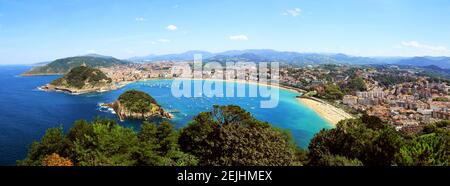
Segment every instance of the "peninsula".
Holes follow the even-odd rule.
[[[46,85],[39,88],[43,90],[54,91],[60,91],[69,93],[74,94],[80,94],[94,92],[100,92],[112,90],[118,88],[113,81],[109,78],[101,71],[97,69],[85,66],[81,66],[73,68],[70,72]]]

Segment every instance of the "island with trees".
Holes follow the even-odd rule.
[[[97,69],[86,66],[79,66],[73,68],[66,74],[62,77],[57,79],[46,85],[39,88],[43,90],[56,91],[61,91],[73,94],[80,94],[94,92],[101,92],[116,89],[119,87],[115,83],[101,71]]]
[[[113,108],[120,120],[131,119],[137,119],[146,120],[154,118],[168,118],[168,119],[172,118],[172,115],[164,110],[156,101],[153,97],[144,92],[136,90],[128,90],[119,96],[117,100],[112,103],[101,105]]]

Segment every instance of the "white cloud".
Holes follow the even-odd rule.
[[[143,17],[137,17],[136,16],[135,21],[142,22],[142,21],[146,21],[147,20]]]
[[[157,41],[161,43],[167,43],[172,42],[170,40],[166,39],[158,39]]]
[[[289,9],[284,12],[283,15],[290,15],[294,17],[295,17],[299,16],[302,11],[300,8],[296,8],[292,9]]]
[[[167,30],[174,31],[178,29],[176,25],[170,25],[166,27]]]
[[[240,41],[244,41],[248,40],[248,37],[245,35],[233,35],[235,36],[230,36],[229,39],[232,40]]]
[[[436,52],[450,52],[450,49],[447,48],[443,46],[436,46],[424,44],[420,43],[416,41],[404,41],[403,43],[402,41],[402,46],[413,48],[423,49],[426,50]]]

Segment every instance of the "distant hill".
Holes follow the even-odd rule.
[[[174,61],[189,60],[193,60],[195,54],[202,54],[203,58],[205,59],[214,56],[214,54],[209,52],[203,51],[193,50],[178,54],[157,55],[150,55],[142,57],[137,57],[131,58],[128,60],[135,62],[142,62],[161,61],[165,61],[169,60]]]
[[[46,61],[48,62],[40,62],[32,64],[29,65],[31,66],[43,66],[48,64],[51,62]]]
[[[425,74],[431,77],[444,77],[448,79],[450,79],[450,69],[444,69],[439,67],[435,65],[431,65],[427,66],[419,67],[419,68],[423,69]]]
[[[262,62],[269,62],[276,61],[285,63],[306,64],[316,64],[337,63],[360,64],[369,64],[382,62],[376,58],[358,57],[350,56],[343,54],[329,54],[309,53],[287,52],[268,49],[249,49],[247,50],[233,50],[217,53],[212,53],[204,51],[190,51],[179,54],[157,55],[151,55],[143,57],[137,57],[129,59],[135,62],[143,62],[162,61],[169,60],[174,61],[193,60],[194,54],[202,54],[204,60],[208,61],[227,62],[245,61]]]
[[[450,69],[450,57],[412,57],[414,58],[410,58],[399,60],[396,64],[402,65],[406,65],[422,67],[427,66],[436,66],[440,68],[446,69]]]
[[[244,61],[261,62],[271,62],[275,61],[290,64],[304,65],[305,64],[355,64],[359,65],[380,64],[388,64],[420,67],[434,65],[443,69],[450,69],[450,57],[369,57],[364,57],[354,56],[338,53],[304,53],[294,52],[278,51],[270,49],[249,49],[245,50],[233,50],[217,53],[212,53],[204,51],[190,51],[179,54],[155,55],[151,55],[143,57],[138,57],[132,58],[129,60],[136,62],[171,61],[180,61],[193,60],[193,54],[202,54],[205,61],[230,62]]]
[[[128,62],[111,57],[107,56],[103,56],[90,54],[90,55],[65,58],[56,60],[45,65],[32,68],[30,71],[26,72],[21,75],[39,75],[60,74],[64,74],[70,71],[72,68],[84,65],[95,68],[102,67],[107,67],[115,65],[123,64],[127,64]]]
[[[118,88],[113,82],[111,78],[107,77],[101,70],[86,66],[79,66],[73,68],[66,74],[62,77],[57,79],[46,85],[39,87],[43,90],[54,91],[61,91],[73,94],[78,94],[94,92],[100,92],[109,90],[113,90]]]

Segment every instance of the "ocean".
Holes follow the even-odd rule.
[[[289,130],[299,147],[306,148],[314,135],[322,129],[332,128],[332,125],[319,116],[312,110],[298,102],[295,97],[298,93],[280,88],[279,105],[274,108],[260,108],[260,101],[268,99],[261,97],[237,97],[231,98],[211,97],[187,98],[183,97],[179,98],[172,96],[171,91],[172,80],[154,80],[132,83],[120,89],[108,92],[74,95],[58,92],[47,92],[36,89],[40,86],[46,84],[60,76],[41,76],[23,77],[18,75],[32,68],[28,66],[0,66],[0,123],[0,165],[15,165],[16,160],[25,158],[28,148],[32,142],[40,139],[48,128],[61,126],[67,131],[72,125],[74,121],[81,119],[91,120],[98,116],[118,119],[110,110],[100,107],[100,103],[112,103],[122,93],[127,90],[134,89],[143,91],[151,95],[166,110],[171,112],[175,117],[170,121],[178,128],[186,126],[193,117],[201,112],[210,111],[213,104],[226,105],[238,105],[245,109],[258,119],[269,122],[276,127]],[[121,125],[139,130],[141,121],[123,121]],[[259,85],[246,85],[247,89],[252,86]]]

